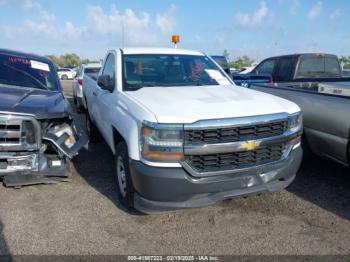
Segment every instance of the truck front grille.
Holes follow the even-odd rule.
[[[288,127],[288,120],[282,121],[276,121],[272,122],[253,125],[232,127],[224,128],[213,129],[193,130],[185,130],[185,144],[210,143],[222,143],[243,141],[248,140],[252,140],[282,135],[286,131]]]
[[[262,147],[256,150],[248,151],[244,151],[228,153],[223,153],[204,155],[194,155],[186,156],[185,160],[195,171],[200,173],[207,172],[212,172],[230,170],[245,168],[251,167],[268,163],[277,161],[281,159],[287,147],[286,143],[281,143],[283,144],[271,145]]]
[[[28,151],[38,150],[40,142],[40,126],[38,122],[35,118],[29,116],[9,115],[4,114],[0,114],[0,151],[10,152],[21,151]]]
[[[21,125],[18,124],[14,125],[9,125],[1,124],[0,127],[0,144],[13,145],[13,144],[17,145],[20,144],[21,134]]]

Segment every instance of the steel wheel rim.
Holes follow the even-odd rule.
[[[125,168],[123,163],[122,158],[120,155],[117,160],[117,172],[118,184],[120,192],[123,198],[124,197],[126,196],[126,187],[127,187],[126,183],[126,179]]]

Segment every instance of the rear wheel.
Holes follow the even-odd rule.
[[[116,152],[114,162],[114,168],[117,179],[118,193],[119,199],[123,206],[129,209],[133,209],[134,205],[134,189],[131,178],[130,173],[129,164],[129,160],[127,146],[125,142],[122,142],[117,144],[116,148]]]
[[[62,75],[61,78],[63,80],[68,80],[68,76],[66,75]]]

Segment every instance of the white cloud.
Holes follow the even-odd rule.
[[[308,18],[311,20],[313,20],[317,18],[322,12],[323,8],[323,3],[320,1],[318,1],[315,5],[314,4],[308,14]]]
[[[342,15],[342,11],[339,9],[337,9],[333,11],[330,15],[330,17],[329,15],[330,20],[334,21]]]
[[[59,22],[55,19],[53,15],[46,11],[40,3],[33,0],[27,0],[20,6],[21,10],[38,14],[34,16],[31,15],[19,26],[0,25],[0,35],[2,35],[2,39],[13,40],[19,35],[23,38],[33,43],[37,42],[70,44],[74,40],[88,42],[92,41],[101,44],[118,47],[123,44],[132,46],[149,45],[157,45],[166,43],[170,44],[169,37],[164,37],[164,34],[170,34],[175,28],[176,24],[175,15],[176,7],[172,4],[169,9],[163,13],[159,13],[153,16],[146,12],[135,13],[132,9],[127,9],[120,12],[114,4],[110,8],[105,10],[99,5],[89,5],[86,10],[87,26],[78,26],[69,21]]]
[[[298,10],[300,6],[300,1],[298,0],[293,0],[289,11],[291,15],[296,15]]]
[[[263,19],[267,16],[269,12],[266,2],[262,1],[261,3],[260,1],[260,7],[257,9],[251,14],[238,12],[235,17],[236,21],[236,22],[239,26],[247,28],[251,28],[256,26],[262,23]]]
[[[104,11],[100,6],[96,5],[97,6],[88,6],[87,16],[92,32],[104,38],[108,41],[108,39],[113,39],[114,43],[123,39],[126,45],[150,45],[159,43],[160,39],[160,34],[170,34],[174,29],[176,25],[175,16],[176,7],[173,4],[166,12],[157,14],[155,18],[152,18],[150,14],[146,12],[142,12],[137,15],[132,9],[127,9],[123,12],[120,12],[114,4],[109,13]]]
[[[51,13],[50,13],[43,8],[40,3],[32,0],[25,0],[23,4],[21,5],[23,10],[27,12],[33,12],[38,13],[39,17],[39,19],[46,21],[51,21],[55,20],[55,15]]]
[[[156,25],[159,30],[164,34],[167,34],[172,33],[176,25],[175,16],[176,9],[175,5],[171,5],[170,9],[164,13],[162,14],[157,14],[156,17]]]

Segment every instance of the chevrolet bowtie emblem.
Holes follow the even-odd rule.
[[[241,149],[244,149],[248,151],[251,151],[256,149],[259,148],[260,144],[260,142],[258,141],[249,141],[245,143],[244,142],[241,146]]]

